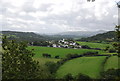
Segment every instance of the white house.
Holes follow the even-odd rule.
[[[62,46],[58,45],[59,48]]]
[[[73,43],[70,43],[70,45],[73,45]]]
[[[55,44],[51,45],[54,47],[57,47],[57,45]]]

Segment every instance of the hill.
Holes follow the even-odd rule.
[[[98,30],[100,31],[72,31],[64,32],[56,34],[56,36],[66,36],[74,38],[72,37],[76,38],[75,37],[77,38],[80,37],[78,38],[83,37],[89,37],[97,34],[107,32],[103,30]]]
[[[84,38],[79,39],[78,41],[84,41],[88,42],[93,41],[94,42],[107,41],[109,42],[112,41],[110,42],[115,41],[115,32],[114,31],[110,31],[105,33],[95,35],[90,37]]]
[[[21,41],[26,41],[30,42],[37,41],[41,41],[54,40],[52,39],[57,40],[61,38],[57,38],[46,35],[41,35],[37,33],[31,32],[26,32],[12,31],[0,31],[0,34],[5,35],[9,37],[9,39],[15,39]]]

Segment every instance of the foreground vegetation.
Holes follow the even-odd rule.
[[[7,40],[7,39],[6,35],[3,39],[2,47],[4,51],[2,53],[2,78],[5,79],[37,79],[41,77],[41,75],[40,77],[42,71],[40,69],[40,65],[39,67],[38,62],[35,61],[31,58],[34,56],[34,52],[33,54],[30,50],[26,49],[27,48],[27,44],[26,44],[23,42],[18,43],[14,40]]]

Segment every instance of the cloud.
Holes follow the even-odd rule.
[[[94,2],[88,2],[85,0],[1,0],[0,3],[0,17],[2,17],[1,20],[0,25],[1,25],[3,30],[9,30],[28,31],[35,31],[41,33],[55,33],[69,31],[90,30],[88,31],[97,30],[113,30],[114,28],[114,23],[117,24],[117,20],[118,16],[117,15],[117,9],[118,11],[115,1],[119,2],[117,1],[119,0],[97,0]]]

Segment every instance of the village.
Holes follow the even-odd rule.
[[[49,47],[62,48],[72,48],[77,49],[82,47],[77,43],[72,40],[69,40],[63,39],[56,42],[54,41],[49,41],[50,45],[46,46]]]

